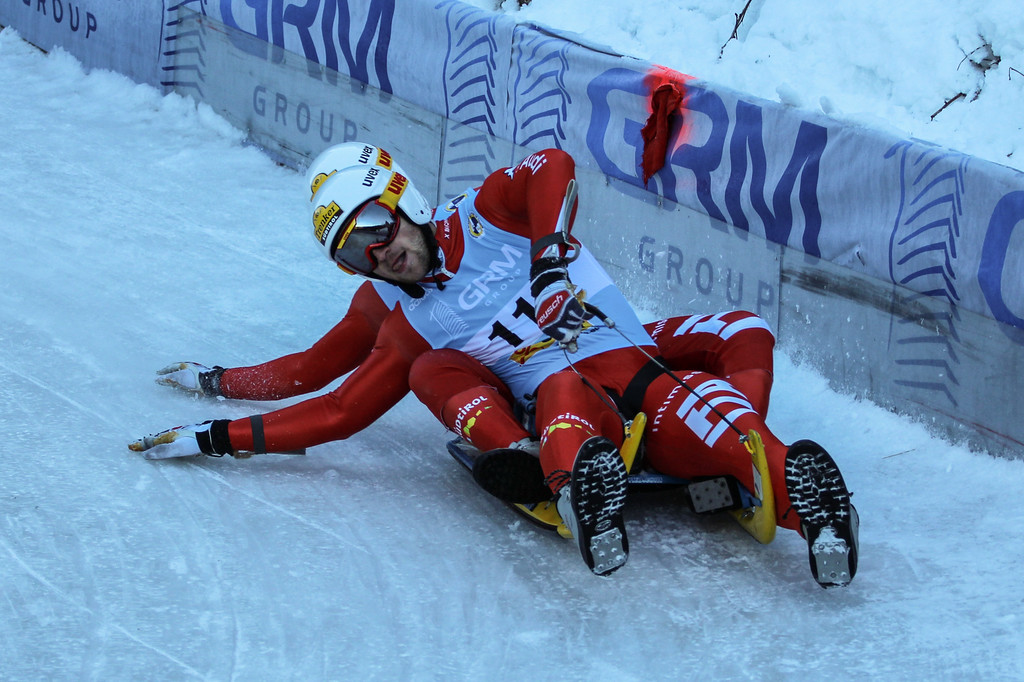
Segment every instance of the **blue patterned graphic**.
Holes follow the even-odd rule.
[[[963,213],[963,202],[969,158],[943,149],[907,141],[891,146],[885,158],[897,158],[899,163],[900,203],[890,238],[890,276],[893,282],[919,292],[913,295],[905,308],[914,310],[914,315],[897,317],[894,330],[896,363],[902,372],[894,381],[897,385],[943,395],[951,406],[957,407],[956,391],[951,388],[960,385],[953,368],[960,364],[955,345],[960,341],[957,327],[960,321],[957,305],[960,299],[956,280],[957,242],[961,235],[960,223]]]
[[[496,112],[497,102],[506,100],[496,94],[497,82],[498,46],[497,39],[496,14],[483,12],[461,2],[441,2],[436,8],[445,11],[447,31],[447,49],[442,80],[447,117],[461,123],[475,127],[492,135],[500,134]]]
[[[202,22],[187,21],[188,10],[206,16],[206,0],[183,0],[164,9],[165,20],[162,35],[161,69],[166,75],[159,83],[169,91],[191,92],[202,101],[203,69],[206,65],[203,59],[205,27]]]
[[[893,281],[928,295],[947,299],[952,304],[958,301],[955,266],[963,205],[962,199],[969,157],[942,149],[920,145],[908,141],[892,146],[886,154],[887,159],[898,155],[900,166],[900,204],[890,240],[890,276]]]
[[[569,61],[566,54],[571,44],[563,39],[551,37],[534,30],[516,29],[516,55],[511,116],[513,140],[518,144],[532,148],[562,148],[566,135],[564,126],[572,100],[565,83],[565,75],[569,68]]]

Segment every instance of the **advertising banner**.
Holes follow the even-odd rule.
[[[283,51],[266,60],[252,56],[267,44],[254,36],[224,27],[213,19],[184,9],[177,23],[179,34],[174,65],[179,74],[192,73],[192,80],[180,79],[175,88],[181,93],[197,97],[249,134],[250,139],[287,165],[304,168],[321,150],[344,141],[386,139],[389,151],[403,159],[402,166],[415,177],[421,190],[436,195],[440,151],[438,143],[443,131],[442,117],[410,104],[397,97],[342,74],[311,63],[297,54]]]

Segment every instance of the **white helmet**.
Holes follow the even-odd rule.
[[[433,210],[399,166],[386,151],[375,146],[361,143],[345,143],[327,149],[313,161],[307,173],[311,193],[313,233],[325,255],[351,274],[370,274],[373,265],[369,250],[394,238],[395,214],[398,210],[410,221],[418,225],[429,225]]]
[[[311,163],[306,174],[306,179],[311,191],[310,196],[311,201],[316,192],[326,179],[336,171],[355,166],[368,166],[376,163],[382,151],[373,146],[355,142],[351,142],[331,146],[320,153]]]

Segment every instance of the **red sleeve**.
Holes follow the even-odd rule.
[[[389,310],[369,282],[365,282],[358,289],[344,318],[309,349],[254,366],[226,369],[221,378],[221,389],[224,396],[230,398],[256,400],[273,400],[300,395],[321,389],[332,381],[354,369],[367,357],[373,347],[379,329]]]
[[[529,156],[514,168],[495,172],[484,181],[476,200],[476,206],[482,216],[503,229],[528,238],[533,242],[540,238],[553,233],[559,229],[559,218],[569,182],[575,179],[575,163],[570,155],[558,149],[545,149]],[[568,217],[570,227],[575,217],[576,207],[574,203]]]
[[[384,414],[409,392],[408,376],[415,357],[429,349],[428,343],[409,325],[399,307],[388,316],[381,327],[378,343],[362,364],[335,391],[262,415],[265,450],[275,452],[299,449],[346,438],[364,429]],[[243,418],[231,422],[228,426],[231,445],[236,450],[255,450],[251,419]]]

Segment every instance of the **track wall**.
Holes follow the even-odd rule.
[[[243,0],[103,3],[11,0],[0,7],[0,21],[45,50],[59,45],[91,68],[107,68],[209,104],[280,161],[301,168],[324,147],[346,140],[370,140],[386,146],[439,202],[533,150],[554,145],[576,157],[582,186],[578,229],[639,308],[656,315],[747,308],[768,318],[784,348],[818,367],[836,386],[927,421],[943,432],[1001,454],[1024,457],[1024,431],[1015,401],[1024,348],[1024,173],[960,153],[751,97],[545,29],[453,1],[312,0],[300,3]],[[658,154],[640,133],[649,120],[662,122],[665,146]],[[661,166],[645,183],[640,169],[646,151]]]

